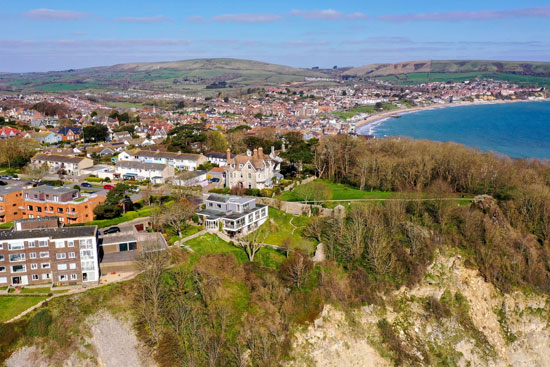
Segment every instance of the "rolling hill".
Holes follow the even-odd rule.
[[[39,73],[0,74],[0,90],[15,91],[32,91],[55,92],[71,90],[100,89],[138,89],[183,92],[230,87],[237,88],[276,85],[283,83],[304,82],[305,77],[326,77],[326,74],[316,71],[254,61],[224,58],[226,59],[199,59],[169,62],[139,63],[132,63],[82,69]]]
[[[341,74],[348,77],[371,78],[381,79],[400,84],[413,84],[431,81],[460,81],[478,77],[485,78],[490,78],[520,83],[542,85],[550,85],[550,62],[527,62],[505,61],[467,60],[449,60],[445,61],[425,60],[423,61],[413,61],[394,63],[365,65],[349,69]]]

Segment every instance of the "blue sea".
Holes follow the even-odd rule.
[[[507,155],[516,158],[550,158],[550,102],[546,101],[526,102],[467,106],[449,107],[403,114],[400,118],[390,118],[363,126],[359,129],[359,133],[373,135],[379,138],[390,136],[400,136],[446,142],[451,141],[478,148],[484,151],[491,151]]]

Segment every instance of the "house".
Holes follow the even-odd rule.
[[[80,135],[82,134],[82,129],[75,127],[65,127],[61,129],[57,132],[57,133],[62,136],[62,140],[65,141],[76,141],[80,139]]]
[[[93,160],[85,157],[75,157],[52,154],[36,154],[31,160],[31,164],[38,166],[45,164],[47,164],[50,170],[50,173],[59,173],[79,176],[82,169],[84,169],[93,166]]]
[[[255,188],[260,189],[272,187],[274,183],[280,179],[280,163],[269,156],[263,153],[263,148],[260,147],[252,152],[249,151],[245,154],[240,154],[231,159],[229,148],[226,153],[228,163],[225,167],[225,178],[227,187]]]
[[[114,141],[121,141],[128,140],[132,139],[132,138],[131,134],[127,131],[121,131],[119,132],[114,132],[112,135],[111,140]]]
[[[23,198],[22,191],[21,187],[10,185],[0,186],[0,223],[7,223],[12,221],[16,219],[23,218],[22,212],[23,202]]]
[[[55,144],[61,141],[62,141],[62,137],[58,134],[54,132],[46,130],[36,132],[34,131],[29,132],[31,138],[41,143],[42,144]]]
[[[241,234],[245,234],[253,231],[267,220],[268,216],[268,207],[265,205],[257,204],[255,198],[249,198],[231,195],[207,194],[203,194],[204,209],[197,212],[200,220],[208,230],[218,230],[220,226],[226,232],[231,235]]]
[[[186,171],[178,175],[173,181],[173,185],[186,186],[207,186],[209,182],[208,181],[208,175],[207,171],[201,170],[194,171]]]
[[[100,203],[105,200],[104,196],[95,194],[87,195],[81,195],[80,190],[64,187],[55,187],[46,185],[42,185],[33,188],[23,189],[22,204],[20,208],[21,218],[27,218],[31,219],[35,218],[56,216],[62,223],[69,224],[74,224],[85,223],[93,220],[94,216],[93,209]]]
[[[45,218],[15,220],[12,229],[0,230],[0,286],[17,286],[48,283],[58,285],[83,284],[81,283],[97,282],[99,278],[99,261],[97,241],[97,226],[88,226],[66,227],[55,217],[43,217]]]
[[[93,154],[96,154],[101,157],[114,154],[115,153],[115,149],[110,145],[106,144],[102,144],[94,147],[90,147],[86,149],[86,155],[91,158]]]
[[[112,181],[115,177],[116,172],[114,167],[110,165],[99,164],[82,170],[81,173],[82,175],[99,177],[100,178],[104,179],[108,178]]]
[[[184,170],[191,171],[197,169],[197,167],[207,161],[206,157],[202,154],[198,154],[166,152],[156,151],[140,150],[134,153],[127,151],[122,152],[118,156],[118,160],[135,161],[150,163],[166,164],[178,169],[179,170]]]
[[[14,137],[18,137],[23,136],[23,134],[20,130],[10,127],[2,127],[0,130],[0,139],[10,138]]]
[[[72,148],[61,148],[57,147],[53,146],[55,147],[46,147],[42,149],[43,153],[47,154],[51,154],[67,156],[75,156],[79,154]]]
[[[175,168],[167,164],[153,163],[149,163],[138,161],[134,161],[118,160],[115,166],[115,177],[121,177],[125,180],[143,180],[147,179],[154,183],[164,183],[175,176]]]
[[[132,224],[119,224],[120,232],[110,234],[100,233],[98,242],[100,247],[100,253],[104,253],[101,264],[101,270],[102,274],[108,274],[112,272],[131,271],[136,271],[139,254],[143,251],[155,251],[168,249],[168,245],[162,233],[158,232],[148,232],[147,228],[151,227],[151,223],[147,220],[137,221],[139,222],[132,221]]]
[[[212,163],[212,164],[216,164],[220,167],[226,166],[227,164],[227,157],[226,153],[210,152],[205,155],[208,161]],[[235,154],[231,154],[229,158],[235,158]]]

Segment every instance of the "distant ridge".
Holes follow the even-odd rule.
[[[344,72],[343,75],[364,77],[369,76],[373,77],[405,74],[414,73],[465,73],[476,72],[505,73],[536,76],[550,76],[550,62],[533,62],[511,61],[471,60],[426,60],[424,61],[412,61],[382,64],[371,64],[352,68]]]

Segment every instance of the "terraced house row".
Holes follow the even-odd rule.
[[[25,188],[9,186],[0,187],[0,223],[6,223],[18,219],[29,219],[56,216],[63,223],[68,224],[85,223],[93,220],[94,217],[93,210],[99,203],[105,200],[104,196],[95,194],[87,195],[82,195],[78,190],[64,187],[40,186],[32,188]]]

